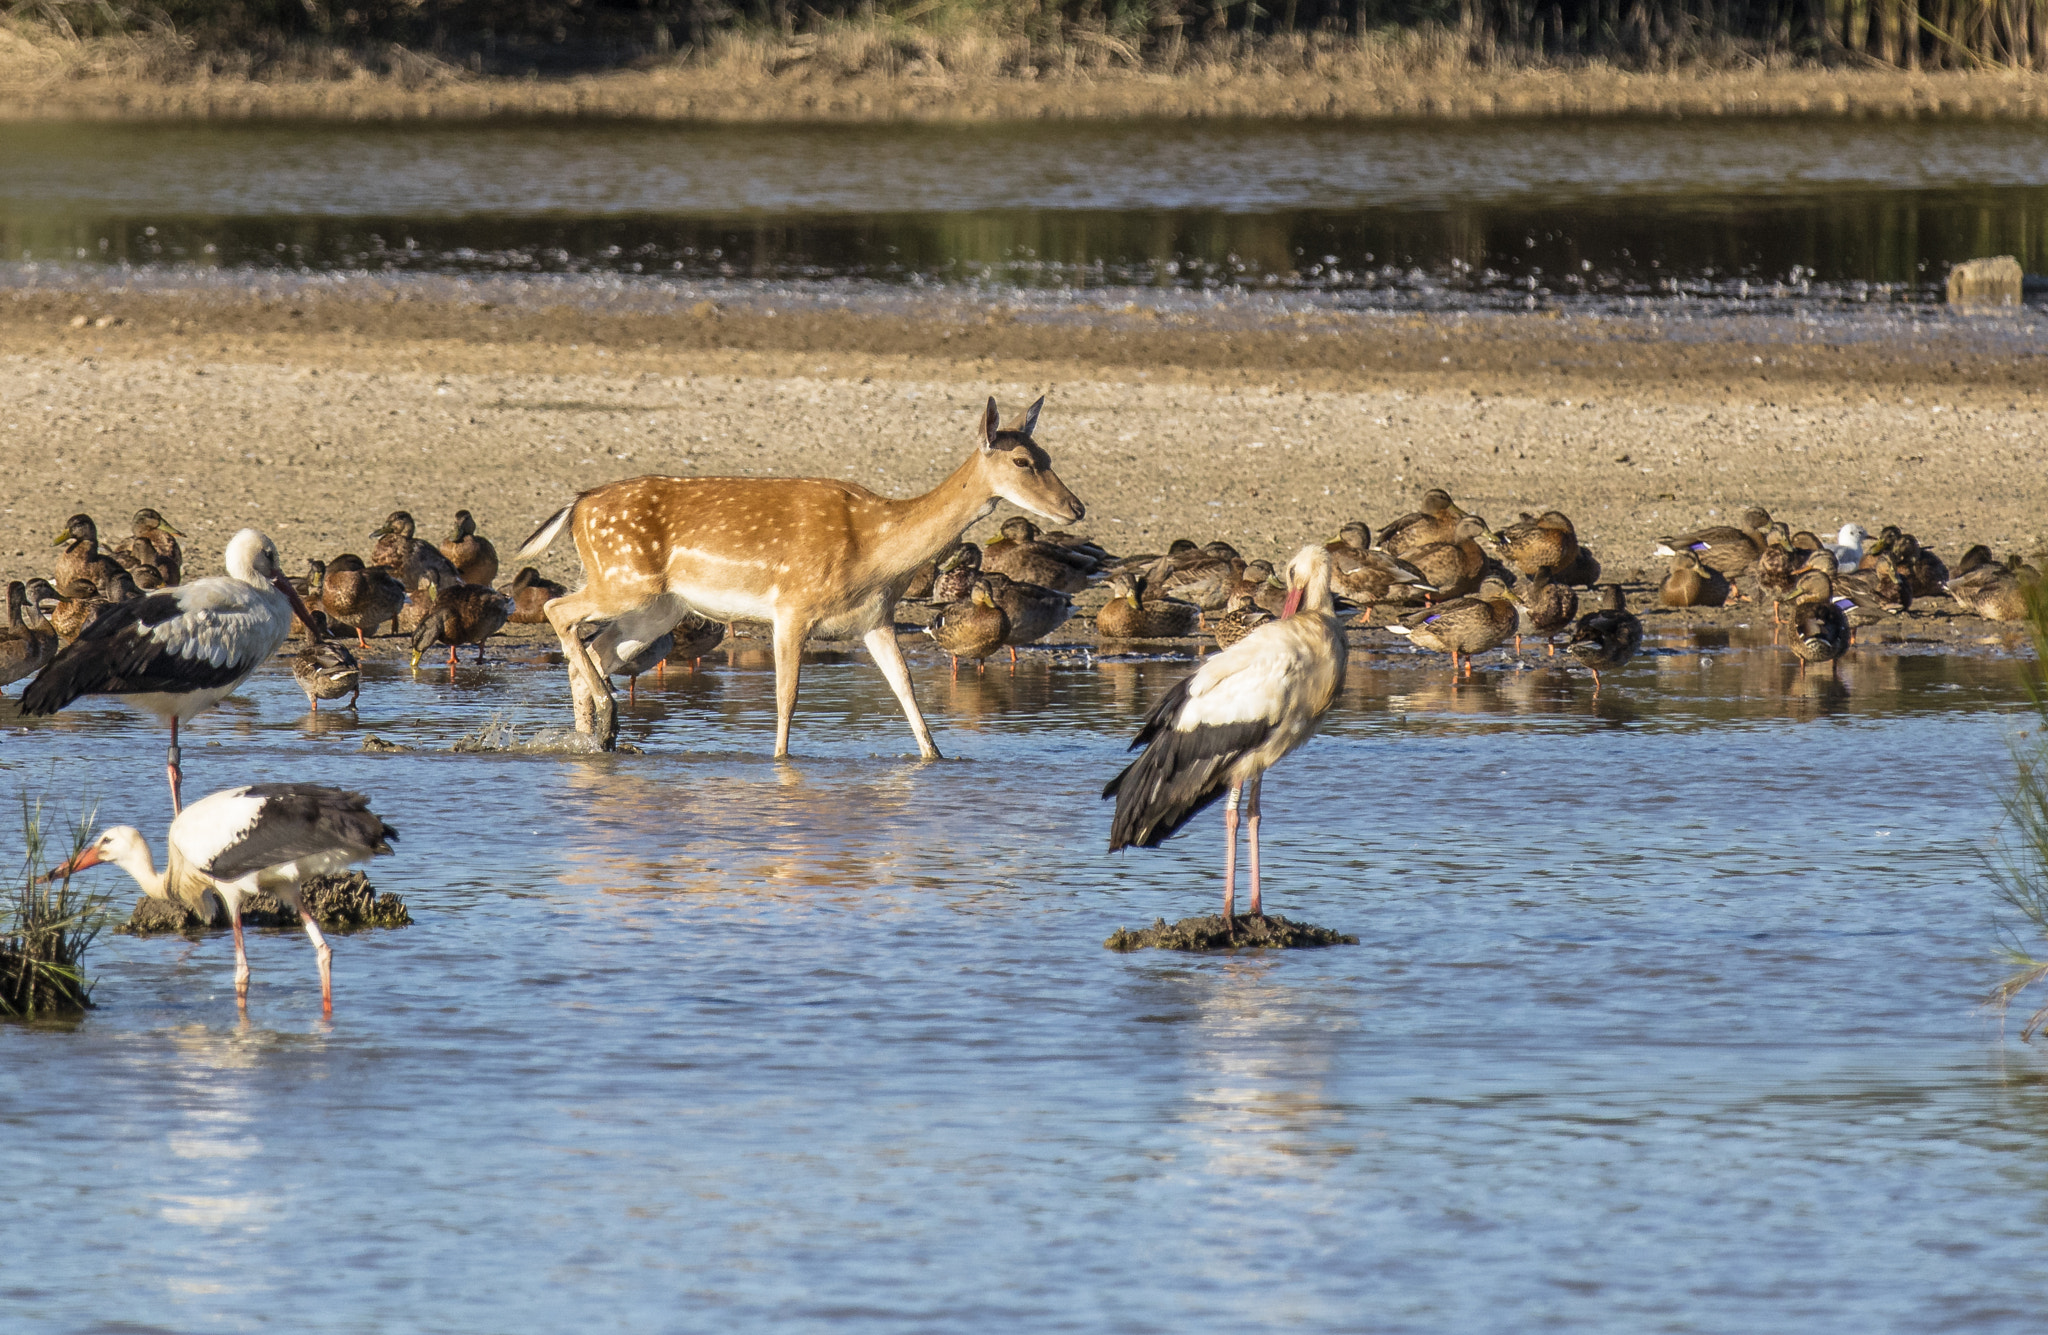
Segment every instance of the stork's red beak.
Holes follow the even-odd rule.
[[[296,616],[305,627],[309,635],[318,638],[318,633],[312,622],[310,612],[297,592],[282,575],[275,575],[272,584],[287,597]]]
[[[1291,588],[1286,593],[1281,614],[1282,620],[1292,618],[1298,611],[1303,599],[1305,590],[1301,588]]]
[[[87,847],[70,859],[51,870],[41,880],[46,883],[71,875],[88,868],[99,865],[101,860],[96,845]]]

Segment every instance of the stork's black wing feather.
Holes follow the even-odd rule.
[[[399,833],[368,809],[368,798],[360,793],[313,784],[278,783],[250,785],[242,795],[262,802],[250,832],[201,870],[219,880],[229,880],[316,853],[343,850],[363,856],[392,854],[390,842]]]
[[[1131,746],[1147,749],[1106,785],[1101,796],[1117,798],[1110,836],[1110,852],[1129,846],[1153,847],[1176,834],[1191,818],[1225,794],[1228,768],[1244,753],[1259,746],[1271,731],[1272,723],[1264,718],[1178,730],[1174,725],[1187,701],[1194,678],[1190,675],[1153,705]]]
[[[190,659],[174,653],[148,633],[154,628],[186,612],[173,590],[103,607],[71,644],[62,649],[26,688],[20,702],[21,712],[31,716],[52,714],[87,694],[122,694],[203,689],[226,685],[244,677],[253,665]]]

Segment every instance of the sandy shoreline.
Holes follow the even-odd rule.
[[[967,450],[976,407],[991,393],[1009,410],[1047,393],[1041,436],[1063,478],[1090,507],[1083,528],[1117,551],[1159,550],[1175,537],[1226,538],[1253,555],[1277,556],[1359,517],[1384,522],[1434,484],[1498,524],[1528,509],[1564,508],[1616,578],[1651,577],[1654,538],[1760,504],[1800,528],[1897,522],[1951,558],[1970,542],[2033,552],[2048,538],[2048,475],[2038,465],[2048,387],[2041,357],[1955,331],[1835,343],[1663,337],[1645,322],[1506,316],[1388,320],[1309,328],[1081,319],[1063,324],[831,312],[616,313],[567,307],[482,309],[476,303],[21,291],[0,294],[0,462],[17,478],[0,519],[0,558],[12,578],[47,572],[56,525],[83,509],[118,534],[135,507],[153,504],[185,529],[205,571],[235,527],[257,523],[278,539],[292,565],[364,547],[389,509],[408,508],[435,534],[464,506],[507,555],[536,523],[584,486],[640,473],[837,475],[898,496],[931,487]],[[540,565],[573,583],[574,552],[562,543]]]
[[[451,122],[529,118],[729,123],[1019,122],[1115,119],[1444,120],[1611,117],[1868,117],[2038,120],[2048,115],[2048,78],[2007,71],[1912,72],[1889,69],[1765,68],[1638,73],[1597,63],[1576,69],[1520,69],[1447,63],[1405,68],[1372,51],[1325,53],[1296,69],[1194,64],[1177,73],[1112,69],[1028,77],[985,71],[851,71],[763,52],[752,59],[548,78],[483,77],[439,63],[430,77],[397,78],[360,71],[351,79],[154,78],[119,72],[133,57],[29,42],[0,28],[0,120]]]

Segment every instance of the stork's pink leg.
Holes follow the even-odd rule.
[[[331,987],[331,949],[324,940],[316,921],[301,903],[299,910],[304,929],[314,945],[321,983],[323,1012],[330,1015],[332,1010]]]
[[[1225,883],[1223,899],[1223,916],[1227,923],[1234,920],[1234,907],[1237,841],[1240,818],[1239,811],[1242,783],[1233,783],[1226,799],[1225,814],[1226,834]]]
[[[245,950],[243,929],[238,904],[230,905],[231,921],[236,958],[235,985],[238,1000],[245,1000],[248,992],[250,973]]]
[[[1263,917],[1261,891],[1259,835],[1261,819],[1260,792],[1263,774],[1250,780],[1250,790],[1247,798],[1249,837],[1250,912],[1253,917]]]
[[[170,720],[171,738],[167,753],[167,775],[172,797],[174,816],[182,811],[181,792],[181,752],[178,736],[178,720],[174,717]]]

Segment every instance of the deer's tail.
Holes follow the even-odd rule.
[[[514,555],[516,560],[528,560],[538,557],[548,549],[572,519],[579,497],[549,517],[527,538]]]

